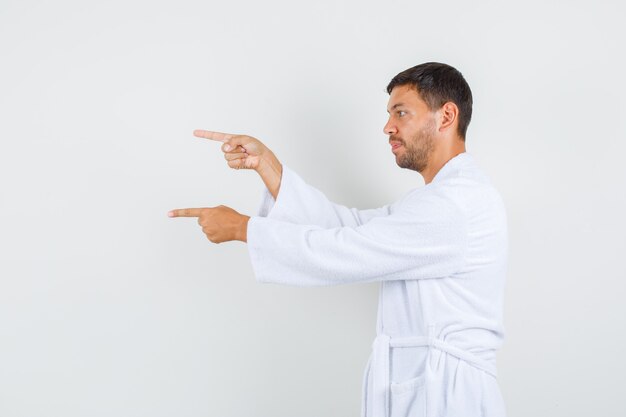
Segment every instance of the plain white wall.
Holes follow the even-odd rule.
[[[250,134],[264,141],[282,161],[337,203],[362,208],[383,206],[424,181],[414,172],[397,168],[383,132],[388,96],[383,88],[395,74],[418,63],[441,60],[458,68],[470,83],[476,101],[466,143],[502,194],[508,209],[511,249],[505,308],[506,343],[498,355],[499,379],[510,416],[555,416],[624,415],[623,385],[626,318],[623,254],[625,248],[626,170],[622,164],[626,138],[623,4],[609,1],[568,2],[240,1],[161,2],[144,0],[95,2],[1,0],[0,19],[0,416],[238,416],[282,417],[357,416],[360,410],[361,378],[375,332],[377,284],[306,289],[256,284],[244,242],[210,244],[193,219],[167,219],[166,212],[173,208],[225,205],[254,216],[263,185],[254,172],[229,170],[217,144],[192,137],[193,128]]]

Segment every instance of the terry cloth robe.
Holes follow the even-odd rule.
[[[502,315],[507,256],[507,223],[504,205],[498,193],[470,154],[464,152],[448,161],[429,184],[411,190],[394,203],[379,208],[360,210],[339,205],[329,201],[322,192],[307,184],[285,164],[276,201],[265,187],[257,214],[248,220],[247,245],[253,271],[258,282],[300,286],[323,286],[380,281],[377,320],[377,333],[363,377],[361,417],[425,416],[430,417],[505,417],[505,408],[496,377],[496,350],[501,347],[504,335]]]

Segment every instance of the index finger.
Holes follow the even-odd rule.
[[[186,208],[184,209],[177,209],[169,211],[168,214],[169,217],[199,217],[201,214],[203,209],[201,208]]]
[[[232,134],[212,131],[202,130],[194,130],[193,134],[197,137],[205,138],[218,141],[226,142],[236,135]]]

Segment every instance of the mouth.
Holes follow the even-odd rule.
[[[403,146],[402,145],[402,144],[398,142],[392,142],[391,144],[391,148],[392,152],[396,152],[394,151]]]

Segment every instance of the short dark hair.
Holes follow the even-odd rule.
[[[468,84],[460,72],[451,66],[446,64],[434,62],[427,62],[402,71],[391,80],[386,89],[389,95],[395,86],[409,85],[416,89],[421,98],[425,101],[431,111],[440,109],[447,101],[454,102],[459,109],[458,124],[458,132],[462,140],[465,140],[466,132],[471,119],[472,111],[472,94]]]

